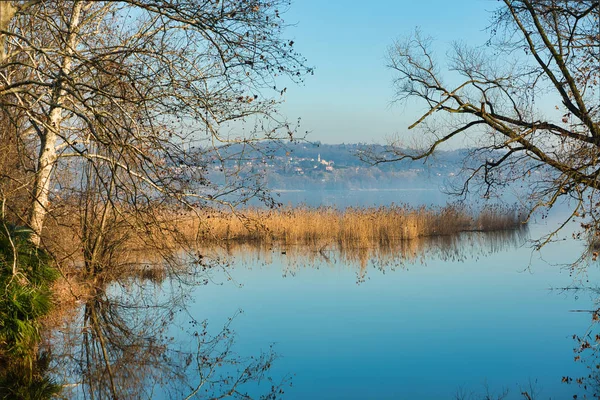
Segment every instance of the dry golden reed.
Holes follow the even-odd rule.
[[[516,209],[496,206],[484,208],[476,212],[458,204],[439,208],[393,205],[387,207],[338,209],[330,207],[311,207],[303,206],[273,209],[247,208],[235,212],[205,208],[189,211],[155,208],[140,217],[128,217],[122,209],[115,213],[105,240],[109,250],[98,263],[105,277],[142,274],[163,273],[164,266],[160,259],[173,259],[171,269],[180,264],[177,257],[179,250],[187,249],[204,255],[211,248],[231,249],[246,245],[254,248],[275,249],[291,253],[300,248],[319,257],[329,257],[331,250],[345,258],[358,260],[362,265],[377,255],[401,254],[409,258],[419,257],[424,239],[449,237],[464,232],[507,231],[524,227],[523,219]],[[49,238],[54,239],[54,253],[62,255],[59,264],[67,266],[65,273],[84,273],[81,229],[76,218],[77,213],[67,213],[64,221],[55,225]]]
[[[267,264],[272,256],[282,254],[293,265],[312,265],[315,260],[335,261],[340,260],[347,264],[359,265],[358,280],[364,279],[368,263],[373,260],[381,269],[388,265],[415,261],[427,255],[449,260],[460,260],[466,256],[459,250],[467,244],[467,254],[480,247],[484,253],[519,239],[526,228],[524,218],[516,209],[498,206],[485,207],[477,212],[460,205],[452,205],[439,208],[396,206],[373,208],[349,208],[342,210],[329,207],[294,207],[271,210],[261,209],[251,209],[241,210],[236,213],[205,209],[198,219],[182,216],[175,222],[187,237],[197,239],[204,252],[220,248],[228,255],[256,257]],[[466,232],[487,232],[477,235],[459,235]]]
[[[454,205],[438,208],[395,206],[372,208],[349,208],[342,210],[329,207],[321,207],[313,208],[304,206],[271,210],[259,209],[249,209],[241,210],[236,213],[212,210],[202,212],[199,218],[183,217],[178,221],[180,227],[187,237],[197,239],[204,243],[223,242],[318,246],[336,243],[339,248],[383,246],[387,243],[426,237],[453,235],[461,232],[474,231],[493,231],[515,229],[523,226],[523,219],[516,209],[498,206],[486,207],[478,212],[473,212],[465,207]]]
[[[489,238],[494,244],[495,235],[502,235],[496,242],[503,243],[507,241],[503,233],[511,236],[525,229],[523,218],[515,209],[497,206],[484,208],[476,212],[459,205],[434,208],[392,205],[388,207],[335,209],[331,207],[291,207],[268,210],[253,208],[231,211],[204,208],[190,211],[156,208],[141,216],[129,216],[122,210],[115,212],[106,235],[107,247],[116,249],[100,260],[103,267],[99,273],[89,275],[84,267],[82,231],[77,212],[70,212],[50,226],[48,239],[66,280],[59,291],[65,299],[86,298],[85,289],[115,279],[136,277],[158,282],[165,278],[167,272],[187,268],[189,261],[181,251],[185,249],[210,260],[224,256],[254,255],[258,251],[263,262],[273,255],[284,255],[294,264],[311,264],[310,259],[332,261],[340,260],[360,266],[359,279],[365,278],[367,264],[374,259],[382,268],[386,264],[417,260],[425,255],[437,254],[444,259],[462,258],[456,251],[461,232],[496,232]],[[477,235],[477,240],[486,240],[489,235]]]

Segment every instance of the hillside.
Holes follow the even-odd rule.
[[[408,161],[370,165],[360,160],[358,154],[362,151],[382,152],[386,147],[379,145],[351,144],[327,144],[303,142],[257,142],[251,146],[247,144],[236,144],[220,147],[217,152],[206,152],[203,158],[208,161],[206,166],[211,173],[213,181],[224,169],[230,174],[236,173],[248,178],[260,179],[272,189],[299,189],[303,190],[326,189],[362,189],[415,187],[424,188],[442,185],[447,178],[451,178],[459,173],[468,150],[440,151],[425,162],[421,161],[414,162]]]

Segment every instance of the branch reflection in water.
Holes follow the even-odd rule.
[[[574,346],[573,350],[574,361],[585,366],[586,374],[574,376],[568,374],[562,377],[562,382],[568,385],[575,385],[581,389],[592,398],[600,398],[600,287],[590,284],[588,279],[586,282],[572,285],[568,287],[555,289],[559,294],[571,296],[578,298],[588,298],[593,307],[589,309],[574,309],[569,311],[576,313],[582,313],[590,316],[590,323],[587,329],[583,332],[578,332],[573,334]],[[588,265],[590,267],[597,267],[598,261],[596,257],[587,260],[593,263]]]
[[[218,265],[235,280],[235,268],[243,268],[245,264],[271,264],[276,258],[288,260],[283,275],[294,275],[298,269],[338,264],[357,269],[358,283],[365,281],[370,268],[385,273],[416,262],[425,263],[433,258],[458,261],[479,257],[523,244],[527,236],[527,228],[520,229],[485,233],[474,232],[425,239],[385,241],[374,247],[364,247],[322,243],[312,246],[296,246],[274,247],[247,244],[215,246],[201,250],[187,272],[152,273],[141,265],[137,267],[138,274],[131,274],[115,281],[99,283],[86,298],[75,313],[64,317],[45,342],[43,349],[53,355],[50,367],[53,378],[63,384],[63,395],[72,398],[279,398],[290,381],[289,377],[274,381],[272,367],[277,355],[273,348],[252,357],[238,355],[235,350],[235,335],[230,327],[235,315],[217,332],[187,309],[194,284],[212,281],[211,266]],[[234,264],[205,261],[232,259]],[[207,280],[197,278],[202,271]]]
[[[235,335],[229,327],[235,316],[219,330],[209,329],[207,321],[196,320],[186,309],[185,287],[178,279],[166,278],[159,282],[137,279],[125,284],[111,284],[104,288],[97,288],[76,314],[65,319],[61,327],[55,330],[45,344],[53,353],[52,371],[56,379],[64,383],[63,395],[67,398],[114,399],[121,398],[245,398],[248,385],[261,382],[261,398],[274,398],[283,391],[281,386],[287,382],[273,383],[267,375],[276,356],[273,348],[254,357],[240,357],[233,352]],[[184,319],[187,326],[181,326]]]

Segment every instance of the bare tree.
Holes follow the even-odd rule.
[[[251,143],[262,138],[288,137],[292,135],[289,125],[277,118],[276,108],[281,91],[277,90],[276,77],[280,75],[300,79],[308,70],[290,42],[281,37],[284,22],[281,17],[289,3],[285,0],[217,1],[85,1],[76,0],[67,2],[55,1],[3,2],[0,35],[3,53],[0,62],[0,108],[9,115],[24,113],[26,122],[19,130],[20,138],[34,138],[33,145],[37,150],[28,217],[24,218],[34,233],[32,241],[39,245],[43,226],[53,198],[57,199],[67,190],[95,178],[102,189],[104,203],[146,204],[151,201],[162,202],[167,198],[189,206],[200,203],[222,201],[218,188],[208,191],[197,190],[201,184],[209,184],[203,169],[203,151],[191,152],[192,146],[206,148],[233,141]],[[246,134],[223,134],[219,128],[227,122],[252,119],[255,128]],[[56,182],[55,173],[60,168],[72,171],[86,171],[68,182]],[[239,190],[240,186],[230,185],[231,190]],[[257,193],[249,190],[242,197]]]
[[[528,197],[530,209],[550,209],[560,198],[569,197],[577,202],[572,217],[579,216],[589,219],[584,228],[597,226],[600,182],[600,90],[600,6],[598,0],[504,0],[503,4],[494,14],[491,26],[491,38],[484,46],[474,48],[455,42],[446,65],[440,63],[432,52],[432,40],[418,33],[389,47],[389,66],[395,73],[396,101],[415,101],[425,106],[426,112],[408,128],[422,128],[421,144],[408,151],[406,142],[394,138],[384,154],[370,154],[366,157],[373,162],[395,162],[401,160],[426,160],[440,146],[455,138],[460,139],[472,134],[478,144],[469,158],[465,177],[457,192],[464,195],[476,186],[488,197],[515,181],[525,182],[529,189]]]

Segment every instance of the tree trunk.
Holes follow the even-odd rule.
[[[15,15],[17,10],[10,2],[6,1],[0,1],[0,31],[7,31],[10,23],[12,19]],[[6,52],[5,35],[0,35],[0,63],[4,64],[7,55]]]
[[[48,211],[49,199],[52,183],[52,175],[57,157],[57,145],[58,135],[63,118],[63,111],[61,107],[66,97],[64,86],[65,79],[71,70],[74,50],[77,44],[77,31],[80,21],[82,2],[77,0],[73,5],[71,17],[69,22],[65,53],[61,66],[61,70],[56,82],[56,89],[53,95],[53,105],[49,114],[47,123],[40,136],[40,147],[37,172],[35,178],[31,211],[29,219],[29,225],[33,232],[30,240],[36,247],[40,244],[43,225]]]
[[[30,215],[29,225],[33,232],[30,241],[37,247],[40,243],[42,230],[46,214],[47,214],[52,172],[54,168],[54,164],[56,160],[56,145],[57,137],[56,132],[52,129],[46,129],[41,139],[37,173],[36,173],[33,192],[33,202]],[[57,129],[60,123],[60,109],[54,109],[51,115],[51,125]]]

